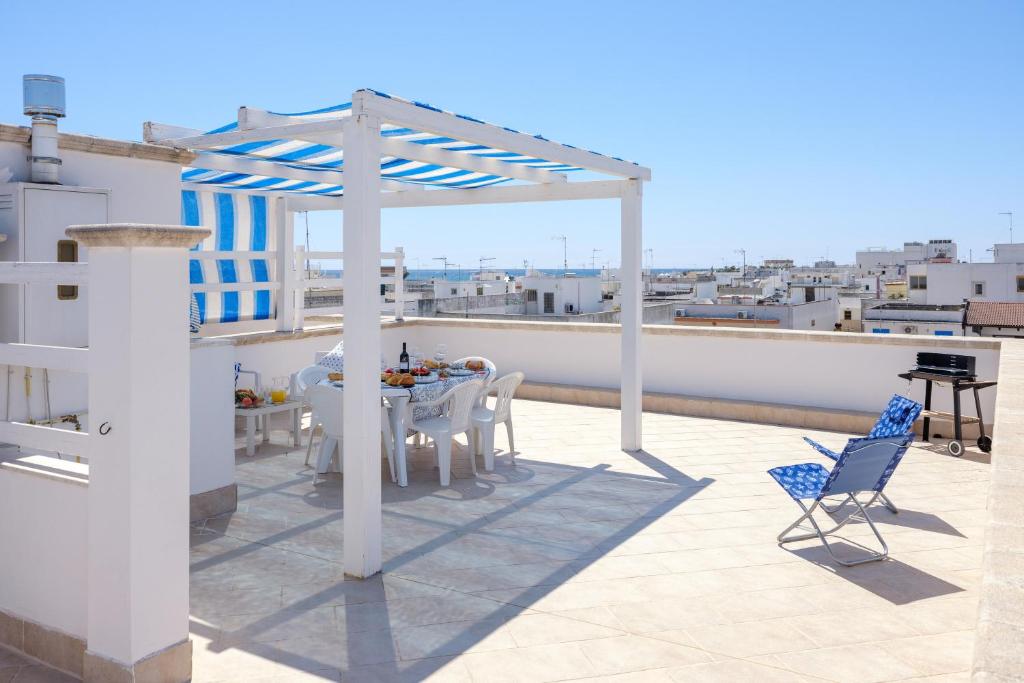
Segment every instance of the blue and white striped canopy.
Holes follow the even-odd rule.
[[[228,252],[235,251],[267,252],[267,259],[189,259],[189,284],[268,282],[271,278],[271,264],[275,256],[277,231],[272,212],[268,211],[267,197],[259,195],[242,196],[234,193],[183,190],[182,195],[182,224],[190,226],[204,226],[211,229],[211,234],[194,248],[193,252],[210,251]],[[274,317],[276,298],[270,290],[257,289],[246,291],[200,292],[194,293],[200,324],[264,320]]]
[[[343,152],[341,148],[298,140],[277,139],[209,148],[205,151],[241,158],[279,163],[287,167],[307,171],[338,171],[343,169]],[[381,177],[388,180],[447,188],[479,188],[513,180],[508,177],[386,156],[381,158]],[[329,182],[320,183],[275,177],[197,168],[185,168],[182,174],[182,181],[216,187],[334,196],[343,194],[343,186]],[[498,159],[507,163],[560,172],[582,170],[577,167],[384,123],[381,136],[426,145],[440,147],[453,152]],[[351,115],[351,102],[312,111],[275,115],[287,117],[294,123],[346,118]],[[238,129],[235,122],[207,132],[211,134],[228,132]],[[434,111],[444,111],[432,106],[418,102],[411,103]],[[460,118],[480,123],[484,122],[468,116],[452,114]],[[393,97],[373,90],[377,96]]]

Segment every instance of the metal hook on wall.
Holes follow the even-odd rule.
[[[100,426],[98,430],[100,435],[105,435],[109,434],[112,429],[108,422],[103,422]]]

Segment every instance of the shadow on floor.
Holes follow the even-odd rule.
[[[799,548],[785,548],[791,553],[840,576],[849,582],[882,598],[895,605],[902,605],[950,594],[964,592],[963,588],[892,558],[851,567],[842,566],[833,561],[821,545]],[[855,542],[845,542],[841,540],[830,540],[834,553],[841,558],[853,558],[864,555],[864,548]]]
[[[461,521],[436,520],[385,509],[385,547],[389,520],[436,524],[437,534],[387,557],[381,574],[364,581],[338,580],[278,611],[264,614],[234,630],[213,629],[193,619],[195,633],[215,639],[211,651],[235,648],[311,673],[373,664],[375,678],[421,680],[445,665],[448,656],[469,651],[508,621],[657,520],[714,482],[709,478],[693,479],[646,450],[629,454],[652,474],[614,472],[608,464],[582,467],[519,459],[516,466],[496,469],[497,480],[455,480],[449,490],[434,486],[401,490],[386,487],[385,503],[458,495],[465,500],[486,499],[503,481],[528,484],[523,494],[484,515]],[[443,562],[445,554],[436,552],[453,544],[467,545],[471,553],[476,543],[480,552],[508,553],[517,558],[550,558],[549,570],[531,578],[529,588],[513,589],[511,595],[500,600],[472,596],[453,587],[439,587],[418,579],[426,555]],[[551,497],[568,495],[594,502],[595,507],[606,506],[617,494],[634,513],[621,519],[594,520],[592,526],[599,530],[586,537],[560,531],[558,524],[543,527],[545,533],[510,535],[524,528],[501,529],[503,518],[526,513],[557,514],[557,508],[544,507]],[[326,515],[193,563],[191,571],[220,570],[216,565],[282,542],[311,529],[342,520],[340,491],[325,496]],[[291,619],[332,604],[340,617],[343,613],[346,628],[337,632],[332,652],[329,638],[295,648],[266,634],[287,628]],[[432,628],[430,636],[410,645],[417,653],[416,661],[399,661],[394,628],[417,623],[416,610],[452,610],[451,622],[464,621],[449,632]],[[423,598],[403,601],[399,607],[387,601],[398,584],[406,591],[422,586]],[[296,481],[255,487],[240,494],[240,501],[250,501],[266,492],[285,489]],[[229,519],[211,520],[207,529],[226,529]],[[458,504],[458,500],[438,500],[439,504]]]

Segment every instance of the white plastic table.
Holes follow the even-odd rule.
[[[250,457],[254,456],[256,447],[255,436],[258,421],[262,421],[260,428],[262,435],[261,443],[269,442],[270,427],[269,423],[270,415],[275,413],[292,411],[292,423],[291,430],[295,447],[301,446],[301,426],[302,402],[298,401],[286,401],[278,404],[267,402],[256,408],[248,408],[236,407],[235,412],[236,417],[244,417],[246,421],[246,455]]]
[[[435,399],[452,387],[463,382],[488,376],[488,372],[478,372],[470,375],[454,376],[445,380],[424,384],[418,384],[411,388],[393,387],[382,385],[381,394],[390,407],[389,413],[391,430],[393,434],[398,486],[405,488],[408,484],[406,461],[406,422],[409,405]],[[343,390],[343,382],[324,380],[321,383]],[[323,441],[320,448],[324,448]]]

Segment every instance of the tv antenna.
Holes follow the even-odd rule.
[[[591,266],[591,270],[596,270],[596,254],[602,251],[602,249],[594,248],[592,249]]]
[[[479,257],[479,272],[482,274],[485,262],[493,261],[497,259],[494,257]]]
[[[563,244],[563,276],[568,272],[567,249],[567,236],[563,234],[563,235],[552,236],[552,240],[561,240]]]
[[[1014,215],[1012,211],[1008,211],[1006,212],[999,212],[999,215],[1007,215],[1009,219],[1009,225],[1010,243],[1013,244],[1013,215]]]
[[[442,261],[443,265],[443,274],[444,272],[443,280],[447,280],[448,259],[445,255],[441,257],[433,257],[432,260]]]

